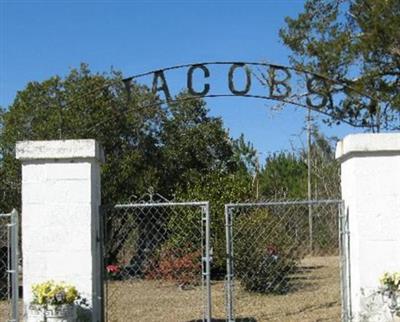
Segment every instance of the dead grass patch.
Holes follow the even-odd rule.
[[[6,301],[0,301],[0,321],[7,321],[9,317],[9,303]]]
[[[0,301],[0,322],[3,322],[7,321],[11,318],[10,313],[11,315],[11,304],[7,301]],[[22,300],[21,298],[19,302],[20,319],[22,322],[23,305]]]
[[[236,322],[263,322],[267,321],[280,322],[340,322],[340,292],[339,261],[338,257],[310,257],[304,259],[300,266],[300,271],[295,275],[297,289],[285,295],[263,295],[246,292],[237,285],[236,290]],[[153,281],[133,280],[131,281],[115,281],[109,283],[108,298],[108,322],[132,322],[136,321],[147,322],[180,322],[197,321],[202,318],[202,304],[203,294],[200,286],[189,290],[181,290],[172,283]],[[225,322],[225,299],[224,282],[212,282],[213,312],[214,321]],[[0,321],[7,321],[9,312],[9,304],[5,301],[0,301]]]
[[[340,295],[339,260],[335,255],[331,257],[308,257],[301,262],[299,270],[294,277],[296,289],[285,295],[266,295],[250,293],[245,291],[236,284],[236,315],[237,321],[260,322],[268,321],[281,322],[340,322]],[[132,321],[151,322],[161,321],[172,322],[182,322],[195,321],[202,318],[202,306],[203,294],[200,286],[189,290],[182,290],[172,283],[155,281],[133,280],[131,281],[113,281],[108,284],[108,322],[128,322]],[[225,299],[224,282],[212,282],[213,316],[217,321],[225,321]]]

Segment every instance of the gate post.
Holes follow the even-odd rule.
[[[101,321],[101,308],[102,300],[99,231],[100,181],[100,165],[104,159],[102,149],[95,140],[66,140],[62,141],[30,141],[18,142],[16,146],[16,156],[22,163],[22,243],[23,265],[23,291],[25,314],[32,297],[31,288],[32,284],[49,280],[64,281],[77,287],[82,296],[89,301],[89,309],[80,312],[88,317],[89,321],[96,322]]]
[[[377,292],[380,285],[379,280],[383,273],[400,271],[400,134],[359,134],[346,136],[337,146],[336,156],[341,163],[341,182],[342,194],[348,218],[349,240],[348,257],[350,269],[349,286],[351,321],[392,321],[392,317],[389,311],[388,304]]]

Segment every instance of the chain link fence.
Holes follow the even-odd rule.
[[[155,202],[152,196],[151,200],[120,204],[104,209],[104,230],[105,236],[104,252],[106,307],[106,320],[110,322],[141,321],[211,321],[209,219],[208,202],[171,202],[163,200]]]
[[[292,321],[340,321],[343,315],[341,297],[341,278],[346,274],[341,274],[342,261],[340,255],[341,238],[340,238],[342,202],[333,200],[317,201],[272,202],[260,203],[230,204],[225,207],[226,224],[227,256],[226,304],[228,321],[277,321],[281,322]]]
[[[0,214],[0,321],[19,322],[18,309],[18,259],[17,255],[18,241],[18,213],[14,209],[11,213],[5,214]]]
[[[210,280],[210,266],[212,262],[209,226],[210,222],[208,202],[172,202],[161,200],[157,202],[151,198],[104,208],[104,256],[106,300],[106,320],[110,322],[119,321],[211,321],[211,317],[222,319],[221,313],[226,311],[227,321],[280,321],[348,321],[347,314],[349,304],[348,289],[348,264],[345,253],[348,246],[346,217],[343,212],[343,203],[337,200],[249,203],[225,205],[227,261],[227,274],[224,292],[219,281]],[[225,304],[220,300],[225,292]],[[211,303],[211,288],[214,295]]]

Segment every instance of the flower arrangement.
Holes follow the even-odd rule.
[[[29,306],[28,312],[29,318],[28,320],[32,322],[42,322],[50,320],[56,322],[56,321],[63,322],[76,322],[77,320],[78,306],[85,304],[85,300],[81,298],[77,290],[74,286],[61,282],[56,282],[51,280],[41,283],[32,285],[32,300]]]
[[[32,304],[40,305],[44,306],[48,305],[52,305],[73,304],[79,297],[77,289],[73,286],[67,284],[63,282],[57,283],[53,281],[49,281],[42,283],[32,285],[32,291],[33,297]]]
[[[400,272],[396,272],[392,273],[385,272],[380,279],[381,288],[380,292],[383,296],[383,297],[388,299],[388,307],[392,315],[397,314],[399,317],[400,313]]]
[[[400,272],[396,272],[392,273],[385,272],[380,279],[380,283],[382,287],[385,291],[396,292],[400,292]]]

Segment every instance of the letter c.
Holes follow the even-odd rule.
[[[210,75],[210,73],[206,66],[202,64],[198,64],[196,65],[192,65],[189,69],[187,73],[187,85],[188,91],[190,95],[197,96],[206,96],[208,93],[210,89],[210,85],[206,82],[205,84],[202,91],[200,92],[196,91],[193,87],[193,74],[196,69],[200,69],[202,70],[204,74],[204,78],[208,78]]]

